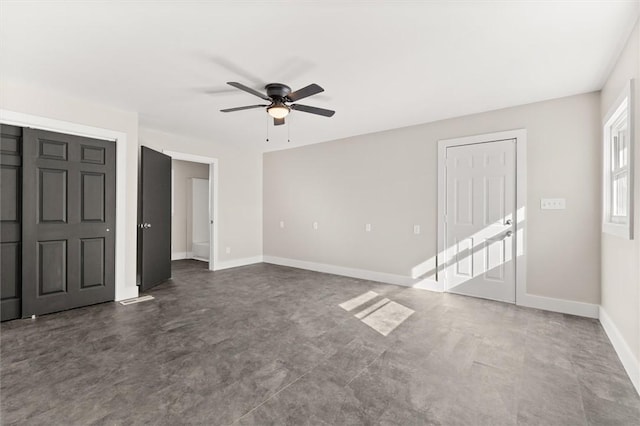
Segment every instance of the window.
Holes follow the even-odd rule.
[[[623,237],[632,240],[633,232],[632,200],[633,166],[632,98],[632,89],[633,81],[630,81],[623,92],[618,98],[610,112],[606,116],[603,129],[604,141],[604,193],[603,232]]]

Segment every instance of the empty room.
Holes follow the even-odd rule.
[[[0,1],[0,425],[603,425],[640,426],[640,0],[530,1],[171,1]]]

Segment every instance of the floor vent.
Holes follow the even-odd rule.
[[[150,295],[146,295],[141,297],[130,299],[124,300],[120,302],[123,305],[128,305],[147,301],[155,299],[154,298],[154,297]]]

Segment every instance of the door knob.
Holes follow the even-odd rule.
[[[507,236],[505,237],[511,237],[513,233],[510,229],[505,235]]]
[[[505,225],[509,225],[508,226],[512,225],[512,221],[511,219],[507,219],[505,222]]]

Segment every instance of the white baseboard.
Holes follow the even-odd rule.
[[[599,305],[567,300],[535,295],[525,293],[527,294],[517,297],[516,304],[522,306],[540,309],[550,311],[597,319],[599,316]]]
[[[444,292],[444,287],[442,282],[439,282],[431,278],[424,278],[426,279],[419,280],[412,285],[413,288],[415,288],[432,291],[437,292]]]
[[[267,263],[297,268],[349,277],[380,282],[405,286],[412,286],[415,280],[408,276],[399,275],[373,271],[312,262],[304,261],[295,259],[270,256],[263,256],[263,261]]]
[[[214,271],[222,270],[232,268],[254,264],[263,262],[263,256],[255,256],[253,257],[242,258],[223,261],[214,262]]]
[[[192,258],[193,254],[192,252],[172,252],[171,256],[171,260],[177,260],[188,259]]]
[[[444,292],[443,284],[430,277],[416,279],[406,276],[340,266],[265,255],[262,262],[273,264],[356,278],[422,289],[437,292]],[[517,304],[522,306],[592,318],[599,318],[598,305],[529,294],[518,298]],[[420,264],[417,272],[415,267],[412,273],[421,272],[423,264]]]
[[[613,321],[602,307],[600,305],[599,312],[599,318],[602,326],[624,367],[638,394],[640,394],[640,361],[636,358],[625,340]]]
[[[425,275],[430,272],[432,272],[431,276],[433,276],[437,267],[436,264],[436,258],[435,256],[415,266],[411,270],[411,277],[416,279]]]

